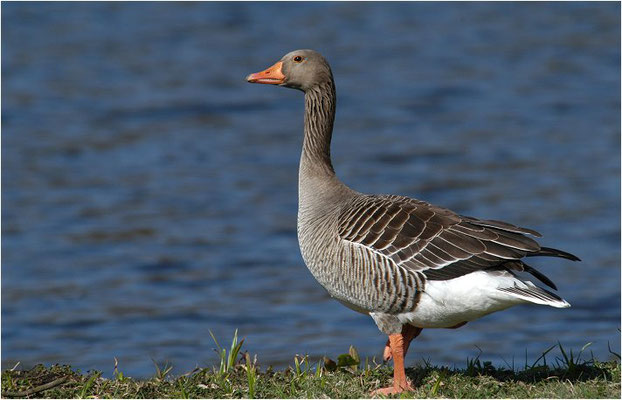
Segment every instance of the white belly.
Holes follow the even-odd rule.
[[[452,327],[463,322],[471,321],[496,311],[502,310],[514,305],[529,302],[496,289],[500,287],[512,287],[515,283],[524,286],[524,282],[509,274],[492,274],[482,271],[478,271],[454,279],[442,281],[438,280],[427,281],[425,289],[421,296],[415,311],[396,315],[400,321],[421,328],[443,328]]]

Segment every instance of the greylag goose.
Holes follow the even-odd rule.
[[[299,168],[299,201],[297,231],[301,254],[310,272],[331,296],[353,310],[369,315],[388,338],[384,353],[385,360],[394,359],[394,385],[375,391],[376,394],[392,394],[413,389],[405,375],[404,358],[410,343],[424,328],[456,328],[485,315],[519,304],[530,303],[562,308],[570,307],[569,303],[553,293],[517,276],[516,272],[527,272],[552,289],[557,289],[551,280],[524,262],[526,256],[552,256],[578,261],[576,256],[560,250],[540,246],[532,237],[540,237],[539,232],[496,220],[486,220],[463,216],[446,209],[412,198],[394,195],[368,195],[350,189],[337,178],[331,162],[330,145],[336,106],[336,92],[331,69],[322,55],[312,50],[295,50],[267,69],[247,76],[247,82],[277,85],[300,90],[305,93],[304,136]]]

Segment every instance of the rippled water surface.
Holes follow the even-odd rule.
[[[607,360],[620,347],[620,5],[616,3],[444,4],[432,3],[111,3],[2,3],[2,368],[39,363],[69,363],[76,367],[112,372],[114,356],[125,374],[144,377],[153,374],[152,359],[173,362],[176,374],[215,362],[210,330],[225,343],[237,328],[262,365],[286,366],[296,353],[335,357],[353,343],[364,357],[379,357],[385,340],[370,318],[353,312],[329,298],[303,265],[296,242],[297,172],[302,130],[303,96],[296,91],[244,83],[244,76],[269,66],[289,50],[313,47],[326,55],[332,66],[340,96],[332,151],[337,172],[346,183],[362,192],[407,194],[477,217],[507,220],[543,232],[542,244],[571,251],[583,259],[581,263],[550,259],[534,260],[533,264],[553,278],[572,309],[523,306],[489,316],[458,330],[424,330],[407,361],[461,366],[481,350],[483,359],[523,365],[526,350],[531,361],[557,341],[576,351],[590,341],[595,356]]]

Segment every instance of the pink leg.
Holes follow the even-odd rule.
[[[389,346],[393,356],[394,366],[394,378],[393,385],[388,387],[379,389],[372,392],[372,396],[380,394],[384,395],[395,394],[405,391],[412,391],[414,390],[406,378],[404,365],[405,345],[405,341],[402,333],[389,335]]]
[[[404,356],[406,355],[410,344],[412,340],[418,336],[421,332],[423,328],[418,328],[407,324],[402,326],[402,334],[404,342],[403,345],[403,352]],[[390,340],[387,340],[383,353],[383,357],[384,361],[389,361],[393,357],[390,345]]]

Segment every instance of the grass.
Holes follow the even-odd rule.
[[[87,398],[359,398],[370,397],[370,391],[391,384],[392,371],[390,367],[366,360],[362,362],[355,348],[350,347],[349,352],[338,356],[336,362],[326,357],[313,363],[307,356],[295,355],[293,366],[282,371],[266,370],[261,372],[256,356],[252,358],[248,352],[241,352],[243,340],[238,341],[237,330],[229,349],[221,347],[214,336],[221,364],[210,368],[200,368],[178,377],[169,376],[172,366],[155,364],[155,374],[151,379],[137,380],[126,376],[119,371],[116,361],[112,380],[103,378],[100,372],[81,373],[68,366],[57,365],[46,367],[39,365],[29,370],[10,369],[2,372],[2,397]],[[567,350],[559,343],[545,351],[539,358],[517,370],[512,366],[496,367],[478,357],[467,360],[466,369],[439,367],[428,364],[407,369],[407,374],[416,388],[416,392],[405,394],[399,397],[508,398],[620,398],[620,368],[619,355],[612,353],[618,360],[605,362],[582,358],[589,344],[579,351]],[[547,361],[552,349],[558,349],[561,355]]]

